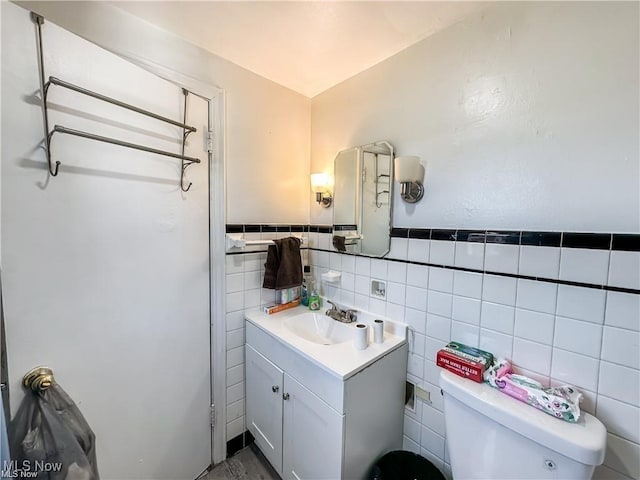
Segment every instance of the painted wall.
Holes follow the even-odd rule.
[[[174,35],[103,2],[55,2],[19,2],[26,8],[34,10],[53,22],[111,51],[176,70],[191,78],[223,88],[226,93],[226,139],[227,221],[233,223],[308,223],[309,179],[310,102],[307,98],[197,47]]]
[[[382,139],[392,142],[398,155],[420,155],[427,166],[426,197],[414,208],[400,202],[397,192],[394,201],[394,226],[408,227],[534,229],[566,231],[638,232],[640,225],[638,118],[639,93],[638,4],[609,2],[569,3],[543,2],[531,3],[513,2],[492,7],[434,35],[312,99],[311,170],[329,169],[338,150]],[[331,223],[330,212],[311,207],[311,223]]]
[[[190,95],[187,121],[199,130],[190,136],[185,153],[202,161],[188,168],[187,175],[193,185],[187,194],[180,191],[180,162],[175,159],[56,133],[51,148],[53,159],[62,162],[57,177],[50,177],[41,144],[44,134],[38,75],[35,28],[28,11],[5,1],[2,7],[2,255],[4,302],[13,413],[22,399],[21,378],[30,369],[41,364],[52,367],[57,380],[78,405],[96,434],[99,470],[104,478],[195,478],[211,460],[210,399],[209,198],[208,181],[208,158],[203,146],[208,114],[206,101]],[[183,94],[178,87],[48,22],[43,27],[45,73],[177,120],[182,117]],[[50,127],[56,124],[177,153],[181,149],[182,129],[51,85],[48,97]]]

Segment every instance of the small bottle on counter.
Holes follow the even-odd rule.
[[[321,306],[320,296],[319,295],[314,281],[310,279],[311,287],[308,299],[309,309],[312,310],[320,310]]]
[[[309,296],[310,268],[307,264],[303,269],[303,278],[301,292],[301,303],[304,307],[309,305]]]

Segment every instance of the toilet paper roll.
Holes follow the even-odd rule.
[[[368,326],[364,324],[355,324],[356,335],[354,341],[354,348],[357,350],[363,350],[367,348],[368,344]]]
[[[378,344],[383,343],[384,339],[384,321],[379,319],[375,319],[373,324],[374,342]]]

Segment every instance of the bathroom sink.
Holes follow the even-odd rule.
[[[283,326],[292,333],[305,340],[321,345],[331,345],[343,343],[354,339],[355,331],[353,325],[341,323],[323,314],[307,312],[289,318],[284,321]]]

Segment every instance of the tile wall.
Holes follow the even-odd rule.
[[[640,478],[640,243],[638,235],[583,234],[547,232],[485,232],[457,230],[394,229],[390,252],[384,260],[338,253],[331,248],[331,234],[311,231],[308,235],[307,259],[316,277],[329,269],[342,272],[340,285],[322,285],[322,294],[330,299],[409,323],[411,332],[408,379],[431,392],[431,403],[418,400],[413,411],[406,409],[404,424],[404,448],[422,454],[450,475],[445,438],[442,398],[438,386],[439,369],[434,362],[437,349],[452,339],[510,358],[521,373],[553,385],[569,383],[579,386],[585,397],[581,408],[597,416],[608,427],[608,451],[604,466],[597,471],[597,478]],[[244,431],[243,366],[243,334],[242,309],[272,301],[273,292],[259,289],[264,253],[227,254],[228,403],[229,412],[228,439]],[[386,299],[370,295],[372,279],[386,282]],[[266,238],[283,232],[252,233]]]

